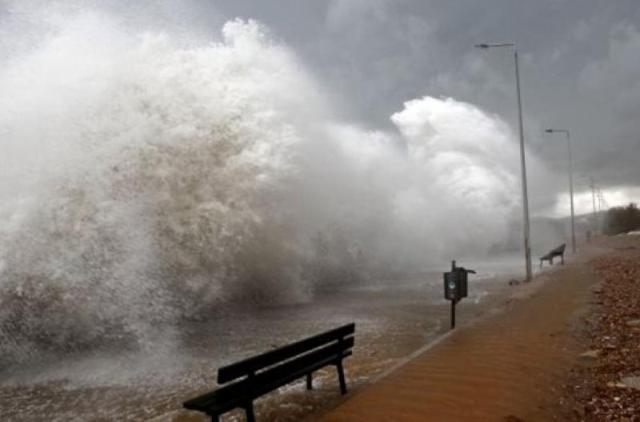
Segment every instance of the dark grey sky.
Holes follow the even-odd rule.
[[[609,196],[609,203],[640,199],[640,166],[636,163],[640,146],[640,2],[636,0],[547,0],[525,1],[499,0],[166,0],[135,2],[120,0],[68,0],[69,7],[81,9],[91,7],[118,9],[120,18],[134,22],[134,27],[159,26],[179,33],[180,28],[188,27],[190,34],[201,32],[204,39],[218,38],[224,21],[238,17],[256,19],[268,27],[274,38],[291,48],[330,96],[338,117],[374,129],[394,129],[388,117],[402,109],[405,101],[425,96],[450,97],[471,103],[498,115],[515,129],[516,125],[513,57],[508,50],[479,51],[472,46],[480,42],[508,41],[517,43],[520,53],[527,144],[558,177],[564,175],[566,155],[562,137],[544,135],[544,127],[570,128],[573,140],[577,188],[585,205],[590,205],[586,177],[592,175]],[[11,6],[24,3],[14,0],[0,0],[0,53],[17,48],[14,40],[9,44],[3,42],[3,18]],[[530,170],[533,191],[544,197],[555,198],[545,192],[549,179]],[[550,191],[563,191],[565,185],[548,186]],[[43,0],[32,0],[42,8],[51,4]],[[544,198],[537,207],[545,208]]]
[[[552,169],[562,171],[565,157],[561,137],[549,137],[542,134],[545,126],[570,128],[574,142],[577,174],[593,175],[601,186],[612,188],[640,185],[640,167],[636,164],[640,145],[640,78],[640,3],[636,0],[543,0],[514,2],[510,0],[342,0],[306,2],[294,0],[220,0],[213,3],[223,18],[255,18],[270,27],[274,36],[290,46],[316,76],[337,98],[343,115],[367,125],[382,128],[390,127],[389,116],[402,108],[403,101],[425,95],[448,96],[473,103],[500,116],[515,128],[515,99],[512,57],[507,50],[483,51],[472,48],[476,42],[514,41],[520,49],[526,133],[531,149],[539,153]],[[577,182],[582,190],[586,182],[578,176]]]

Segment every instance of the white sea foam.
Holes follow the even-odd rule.
[[[187,27],[175,35],[171,29],[135,28],[112,11],[90,8],[39,11],[14,5],[2,19],[5,26],[0,73],[0,136],[3,153],[0,192],[0,355],[9,361],[27,359],[46,350],[67,350],[124,344],[146,345],[167,338],[165,328],[184,318],[202,318],[229,304],[278,303],[308,300],[316,287],[364,280],[371,275],[400,268],[420,270],[460,252],[482,254],[504,241],[518,201],[515,152],[509,128],[498,118],[460,101],[427,97],[410,101],[391,118],[399,131],[370,130],[336,119],[319,85],[287,46],[274,40],[259,22],[236,20],[224,24],[219,39],[203,42],[200,34],[189,40]],[[29,11],[29,23],[15,23]],[[13,38],[19,48],[8,49]]]

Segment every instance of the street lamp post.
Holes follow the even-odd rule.
[[[548,133],[563,133],[566,135],[568,151],[568,165],[569,179],[570,199],[571,221],[572,249],[573,253],[576,254],[576,246],[575,225],[574,202],[573,177],[572,152],[571,147],[570,134],[569,130],[563,129],[546,129],[545,132]]]
[[[532,277],[531,251],[530,246],[530,226],[528,200],[526,167],[524,137],[521,92],[520,84],[519,63],[518,52],[515,43],[500,43],[488,44],[478,44],[474,47],[485,49],[501,47],[512,47],[514,55],[518,110],[521,168],[523,220],[524,240],[526,275],[526,281],[531,281]]]
[[[589,177],[590,183],[590,187],[592,191],[592,197],[593,213],[592,222],[593,220],[592,227],[594,232],[594,236],[597,232],[598,226],[598,219],[596,209],[596,191],[597,187],[596,187],[594,178],[591,176]]]

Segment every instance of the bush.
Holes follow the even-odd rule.
[[[640,210],[635,203],[630,203],[629,205],[622,207],[614,207],[609,209],[606,216],[605,229],[605,234],[610,235],[614,235],[640,229]]]

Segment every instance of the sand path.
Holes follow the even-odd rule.
[[[558,413],[563,404],[554,389],[559,387],[581,350],[572,331],[576,329],[579,311],[584,310],[591,288],[598,279],[581,260],[549,273],[545,273],[531,283],[518,288],[527,300],[512,300],[505,312],[487,318],[469,327],[461,328],[379,381],[348,397],[336,409],[321,418],[327,421],[536,421],[562,420]]]

